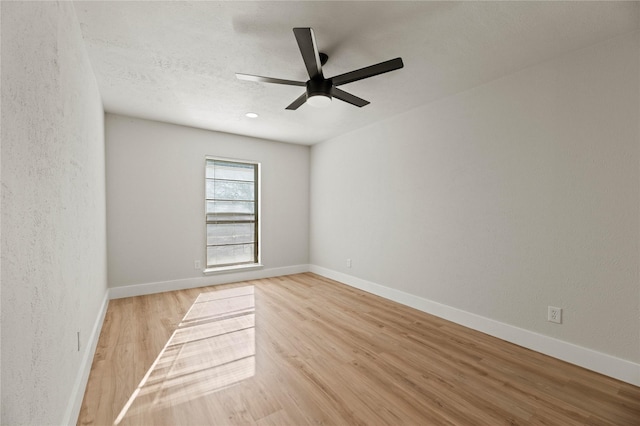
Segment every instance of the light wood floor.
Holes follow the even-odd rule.
[[[494,425],[511,424],[540,425],[640,425],[640,389],[363,292],[310,273],[188,290],[110,301],[77,424],[166,425],[304,425],[309,424],[340,425]]]

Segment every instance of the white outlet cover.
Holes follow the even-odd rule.
[[[548,321],[560,324],[562,323],[562,308],[555,307],[551,306],[548,306]]]

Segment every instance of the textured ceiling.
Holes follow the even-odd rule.
[[[466,90],[568,52],[638,29],[640,20],[638,2],[324,2],[206,2],[127,2],[75,1],[75,7],[106,111],[207,129],[302,144],[313,144],[455,93]],[[400,70],[344,85],[343,89],[372,103],[359,109],[336,99],[326,110],[304,105],[295,111],[284,110],[305,88],[236,80],[236,72],[303,81],[309,79],[291,28],[308,26],[314,29],[319,50],[330,55],[323,74],[329,77],[397,57],[403,57],[405,67]],[[244,116],[250,111],[261,115],[256,120]]]

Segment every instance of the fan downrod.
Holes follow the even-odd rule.
[[[327,54],[320,52],[319,51],[319,55],[320,61],[322,66],[324,66],[328,60],[328,58],[329,58]]]

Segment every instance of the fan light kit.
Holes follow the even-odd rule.
[[[236,73],[237,78],[243,80],[306,87],[306,91],[285,109],[295,110],[306,102],[315,107],[328,107],[334,97],[343,101],[359,107],[369,104],[369,102],[340,89],[337,86],[371,77],[398,69],[404,66],[401,58],[397,58],[329,78],[323,77],[322,66],[328,61],[328,56],[318,50],[314,34],[312,28],[294,28],[293,30],[310,79],[304,82],[267,77],[246,74]]]
[[[308,96],[307,99],[307,103],[311,106],[318,108],[323,108],[327,107],[332,104],[331,103],[332,99],[330,96],[323,95],[321,94],[319,95],[315,94],[317,95]]]

